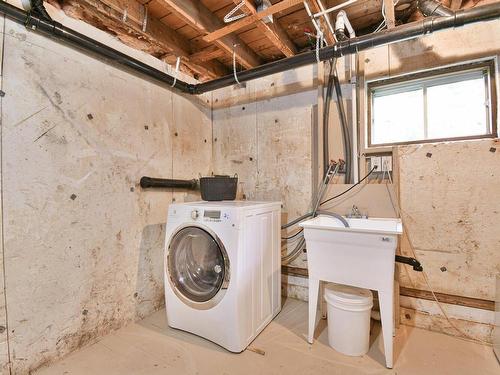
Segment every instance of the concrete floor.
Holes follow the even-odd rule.
[[[305,339],[307,323],[307,304],[293,299],[287,299],[279,315],[257,338],[246,351],[240,354],[232,354],[211,342],[187,333],[167,328],[165,312],[161,311],[142,321],[124,328],[48,367],[37,371],[37,375],[61,374],[72,375],[109,375],[204,374],[253,374],[341,374],[345,375],[372,374],[434,374],[445,375],[476,374],[487,375],[500,374],[500,367],[490,347],[440,334],[405,326],[398,329],[395,345],[395,368],[391,370],[385,369],[379,325],[373,325],[372,337],[376,337],[368,354],[362,357],[349,357],[341,355],[327,345],[326,321],[321,321],[317,331],[318,338],[314,345],[309,345]]]

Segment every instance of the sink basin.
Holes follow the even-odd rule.
[[[391,219],[383,218],[345,218],[349,225],[348,229],[340,220],[335,218],[326,216],[319,216],[315,218],[304,222],[300,224],[301,227],[309,229],[332,230],[336,231],[355,232],[366,233],[389,234],[396,235],[402,233],[402,224],[400,219],[390,218]]]
[[[397,247],[398,235],[403,232],[401,220],[396,218],[391,219],[373,218],[346,218],[350,227],[345,227],[341,221],[335,218],[324,216],[319,216],[300,224],[304,229],[304,235],[306,242],[309,279],[309,328],[308,341],[312,343],[315,324],[319,285],[320,281],[324,281],[364,288],[378,291],[381,313],[382,329],[387,368],[393,368],[393,321],[394,277],[395,252]]]

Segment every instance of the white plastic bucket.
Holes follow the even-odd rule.
[[[361,356],[367,353],[369,349],[370,327],[370,317],[373,304],[373,298],[371,290],[336,284],[329,284],[325,288],[325,299],[327,304],[328,332],[328,337],[330,346],[339,352],[351,356]]]

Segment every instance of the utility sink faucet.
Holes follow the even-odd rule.
[[[356,205],[353,205],[351,211],[351,213],[347,215],[350,218],[362,218],[364,217],[361,213]]]

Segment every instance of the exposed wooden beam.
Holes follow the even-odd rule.
[[[460,9],[462,4],[462,0],[451,0],[450,7],[450,9],[455,11]]]
[[[391,29],[395,27],[395,15],[394,4],[393,0],[383,0],[383,4],[386,20],[387,29]]]
[[[492,311],[494,311],[495,305],[494,301],[468,297],[435,292],[434,294],[439,302],[456,305]],[[400,286],[400,295],[403,296],[433,301],[434,297],[430,291],[404,287]],[[282,266],[281,269],[282,274],[306,278],[308,278],[308,270],[304,268],[289,266]]]
[[[439,302],[456,305],[492,311],[496,310],[494,301],[468,297],[435,292],[434,294]],[[400,287],[400,294],[403,296],[433,301],[434,297],[430,291],[416,289],[404,287]]]
[[[199,63],[217,59],[222,57],[227,53],[218,47],[214,45],[208,47],[194,53],[189,56],[189,60],[193,62],[194,63]]]
[[[268,40],[276,46],[286,57],[290,57],[297,54],[297,49],[293,42],[290,39],[286,32],[281,26],[276,19],[271,23],[265,23],[262,19],[257,22],[257,27],[260,31],[264,33]],[[250,0],[244,0],[244,5],[242,8],[242,10],[256,15],[257,11],[253,4]],[[238,4],[242,1],[238,0],[233,0],[234,4]]]
[[[212,32],[203,38],[205,41],[210,42],[217,40],[242,28],[253,24],[266,17],[285,10],[299,4],[303,3],[303,0],[284,0],[275,4],[263,11],[258,13],[249,15],[243,18],[228,25]]]
[[[334,37],[330,31],[324,17],[320,17],[319,20],[321,26],[323,30],[323,32],[328,43],[330,45],[334,44],[336,41]],[[310,8],[313,13],[318,13],[322,10],[321,9],[317,0],[309,0],[308,3]],[[328,14],[325,16],[329,17],[330,15]]]
[[[168,6],[182,19],[190,25],[201,32],[206,33],[210,33],[224,26],[222,21],[198,0],[156,0]],[[228,35],[225,37],[219,38],[216,43],[227,52],[231,55],[235,50],[236,58],[246,68],[251,68],[261,64],[261,60],[256,53],[252,50],[237,36]]]
[[[99,28],[114,32],[123,43],[157,56],[170,56],[166,61],[170,63],[174,62],[176,57],[182,57],[182,71],[201,79],[213,79],[228,73],[228,69],[222,64],[216,61],[212,61],[202,64],[190,61],[191,50],[190,41],[156,19],[149,17],[144,23],[144,7],[135,0],[127,2],[125,7],[121,0],[63,0],[62,6],[63,11],[72,17],[80,19]],[[126,17],[124,17],[126,8]]]

